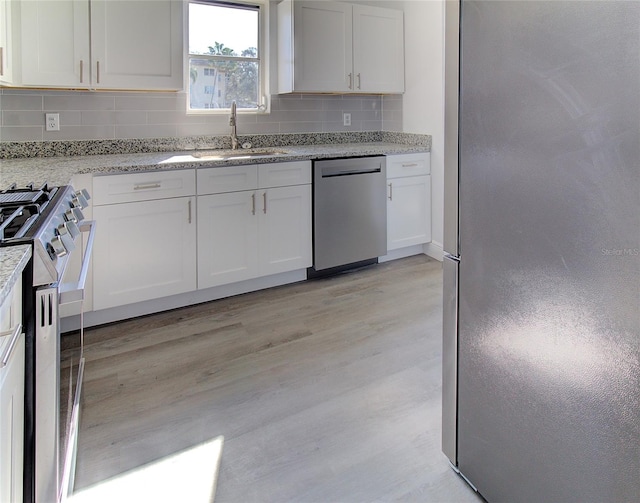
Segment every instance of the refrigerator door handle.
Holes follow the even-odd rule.
[[[457,466],[457,380],[458,346],[458,289],[459,257],[446,254],[443,261],[443,333],[442,404],[442,450],[449,459],[453,466]]]

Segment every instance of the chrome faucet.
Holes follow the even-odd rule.
[[[237,150],[239,145],[237,134],[237,107],[235,99],[231,106],[231,114],[229,118],[229,124],[231,127],[231,146],[232,150]]]

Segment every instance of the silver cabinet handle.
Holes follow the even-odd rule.
[[[4,61],[3,54],[4,48],[2,47],[0,47],[0,76],[4,75]]]
[[[357,75],[357,88],[360,89],[361,89],[361,75],[359,72]]]
[[[97,61],[96,64],[96,83],[100,84],[100,68],[99,61]]]
[[[134,190],[147,190],[151,189],[160,188],[161,187],[161,183],[157,182],[153,183],[143,184],[137,184],[134,186]]]
[[[80,60],[80,83],[83,83],[83,60]]]
[[[265,191],[263,194],[263,213],[266,214],[267,212],[267,194]]]
[[[9,336],[10,334],[11,338],[4,350],[0,360],[0,368],[6,367],[7,365],[22,331],[22,326],[19,322],[12,330],[5,332],[0,333],[0,337]]]
[[[391,202],[392,200],[392,183],[390,183],[388,184],[389,190],[389,196],[388,198]]]
[[[251,197],[252,197],[252,215],[255,215],[256,213],[256,196],[254,192]]]
[[[188,201],[188,224],[191,224],[192,222],[192,202],[190,198]]]
[[[352,89],[352,73],[349,73],[348,76],[349,81],[348,88],[351,89]]]
[[[402,163],[402,167],[417,167],[418,165],[418,163]]]

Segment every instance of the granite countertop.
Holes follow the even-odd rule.
[[[401,144],[386,142],[371,142],[369,143],[352,143],[284,146],[270,148],[280,153],[228,159],[197,159],[194,155],[229,153],[229,150],[192,150],[169,152],[132,153],[74,156],[44,157],[36,157],[0,160],[0,188],[16,182],[19,186],[34,182],[37,186],[47,182],[53,185],[67,185],[73,176],[79,174],[101,174],[176,169],[185,169],[267,163],[289,161],[406,153],[430,151],[427,146]],[[248,153],[265,148],[244,150]]]
[[[22,272],[31,257],[32,249],[30,245],[16,245],[14,246],[0,247],[0,304],[5,301]]]

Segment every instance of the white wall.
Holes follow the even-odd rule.
[[[406,89],[403,98],[403,131],[410,133],[432,134],[431,164],[432,182],[432,242],[425,251],[430,255],[441,260],[443,241],[444,147],[444,67],[443,63],[444,45],[444,5],[442,0],[404,0],[403,5],[405,16],[405,75]]]

